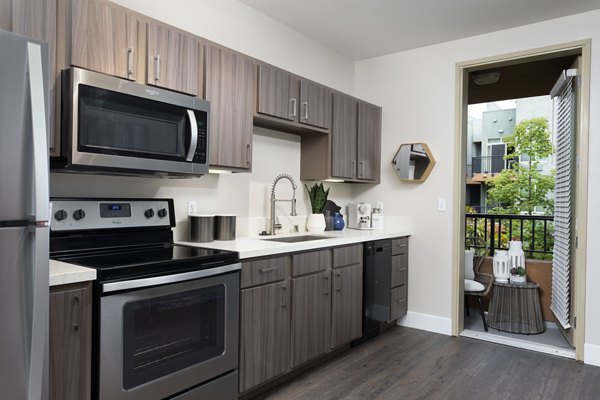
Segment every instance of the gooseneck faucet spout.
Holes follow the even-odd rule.
[[[281,229],[281,224],[275,222],[275,207],[277,202],[291,202],[291,209],[290,216],[296,216],[296,203],[295,192],[297,187],[293,178],[288,174],[284,173],[277,176],[274,181],[272,185],[271,191],[270,206],[270,235],[275,235],[277,229]],[[279,181],[284,178],[290,181],[293,190],[292,199],[276,199],[275,192],[276,186]]]

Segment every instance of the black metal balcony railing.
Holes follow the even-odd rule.
[[[476,173],[493,173],[491,174],[499,173],[505,169],[512,169],[514,164],[517,161],[512,159],[508,160],[504,159],[503,154],[498,156],[484,156],[472,157],[472,160],[470,168],[470,175],[472,176]],[[469,167],[466,168],[469,170]]]
[[[523,242],[523,247],[526,257],[531,258],[547,258],[552,255],[554,240],[554,217],[545,215],[519,215],[466,213],[465,221],[465,231],[467,236],[478,236],[483,238],[488,245],[489,255],[493,256],[496,250],[500,249],[504,250],[508,249],[508,242],[514,238]]]

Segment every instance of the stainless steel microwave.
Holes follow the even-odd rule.
[[[78,68],[73,67],[62,72],[61,158],[52,163],[54,168],[58,167],[67,171],[111,173],[115,174],[172,176],[181,177],[202,175],[208,172],[209,148],[209,103],[198,98]]]

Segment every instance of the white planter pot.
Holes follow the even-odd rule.
[[[493,274],[496,281],[502,283],[508,283],[510,275],[510,259],[507,251],[501,250],[497,250],[493,258]]]
[[[324,215],[322,214],[309,214],[306,227],[308,232],[324,232],[326,227]]]
[[[526,275],[522,276],[518,275],[511,275],[510,278],[510,282],[516,284],[523,284],[527,282],[527,278]]]

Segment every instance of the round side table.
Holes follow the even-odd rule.
[[[523,334],[536,334],[544,332],[545,328],[540,305],[538,292],[539,284],[532,282],[527,282],[522,284],[502,283],[494,282],[488,314],[488,325],[493,328],[502,331]]]

